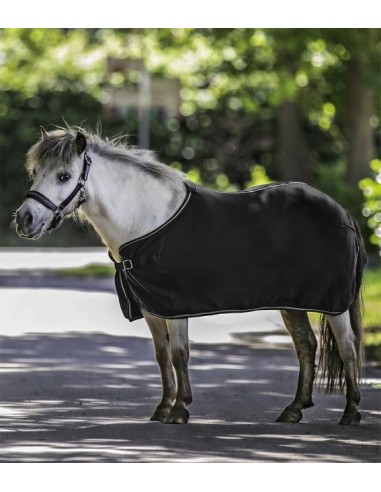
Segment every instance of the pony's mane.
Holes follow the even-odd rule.
[[[116,161],[132,165],[153,176],[168,181],[181,180],[183,175],[178,171],[160,162],[157,158],[154,152],[128,145],[126,136],[110,138],[102,138],[99,133],[93,133],[85,129],[78,127],[69,127],[65,128],[59,127],[57,129],[49,132],[38,140],[27,152],[26,170],[32,175],[37,164],[53,160],[69,166],[74,159],[76,154],[76,149],[75,142],[78,130],[85,136],[87,141],[87,148],[100,156]]]

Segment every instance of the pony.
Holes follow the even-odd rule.
[[[318,364],[319,383],[329,392],[346,391],[346,405],[339,423],[343,425],[357,425],[361,420],[359,383],[362,367],[361,285],[366,256],[362,239],[356,222],[343,208],[326,195],[302,183],[277,183],[240,192],[225,193],[213,191],[189,182],[184,174],[160,162],[153,152],[132,147],[120,139],[108,139],[81,128],[68,126],[48,132],[41,127],[41,136],[27,153],[26,168],[34,182],[15,216],[16,232],[23,238],[36,239],[60,226],[64,218],[74,215],[91,224],[106,246],[116,268],[115,281],[123,314],[131,321],[144,316],[151,333],[162,382],[162,397],[150,419],[169,424],[186,424],[189,418],[188,405],[193,401],[188,371],[189,354],[188,317],[215,313],[249,311],[257,309],[279,309],[286,328],[291,336],[299,363],[299,375],[295,397],[277,418],[277,422],[298,423],[302,418],[304,409],[313,406],[312,393],[315,378],[315,360],[318,344],[307,315],[310,310],[320,312],[320,354]],[[214,256],[222,258],[223,266],[213,266]],[[309,248],[314,248],[311,259],[307,254]],[[304,240],[296,240],[296,234]]]

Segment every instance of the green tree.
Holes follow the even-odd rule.
[[[368,219],[368,225],[372,232],[369,239],[371,244],[377,247],[380,255],[381,255],[381,160],[377,159],[371,160],[370,167],[373,172],[373,177],[364,178],[360,181],[359,185],[364,197],[364,204],[363,215]]]
[[[181,81],[179,115],[164,116],[160,111],[151,110],[151,148],[157,151],[161,160],[186,172],[193,178],[219,189],[228,190],[241,189],[258,180],[259,170],[272,179],[288,179],[309,181],[333,195],[360,218],[362,196],[354,197],[353,184],[369,173],[367,163],[372,159],[381,157],[377,153],[380,143],[379,114],[379,76],[380,30],[358,29],[3,29],[0,33],[0,65],[1,171],[3,183],[1,197],[1,226],[3,236],[9,229],[10,213],[21,202],[26,184],[22,166],[25,152],[37,136],[40,123],[49,128],[54,124],[83,124],[93,127],[101,120],[105,134],[130,133],[132,143],[136,142],[138,120],[136,110],[132,108],[125,114],[111,116],[104,113],[103,104],[111,90],[139,83],[138,71],[107,73],[107,58],[143,59],[151,77],[174,77]],[[64,230],[56,233],[52,241],[73,241],[69,236],[83,239],[79,232],[74,235]],[[8,233],[7,244],[21,244],[15,235]]]
[[[89,124],[95,124],[102,111],[102,106],[99,99],[102,61],[96,57],[96,50],[88,45],[88,31],[76,30],[68,32],[61,29],[2,29],[0,33],[0,57],[3,62],[0,67],[0,119],[1,123],[0,152],[1,172],[0,245],[25,245],[25,241],[17,237],[10,227],[12,214],[21,203],[24,195],[30,185],[23,167],[26,151],[39,135],[39,126],[43,125],[48,129],[53,124],[65,125],[65,120],[72,124],[77,124],[85,121]],[[45,237],[41,244],[52,245],[80,245],[88,235],[71,222],[67,222],[57,235]],[[99,244],[94,234],[93,239],[85,239],[91,243]]]

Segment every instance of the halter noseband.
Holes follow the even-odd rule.
[[[83,169],[79,180],[76,186],[66,199],[62,201],[60,205],[55,205],[51,200],[41,193],[32,189],[24,196],[27,198],[32,198],[53,211],[54,215],[51,225],[48,230],[56,229],[60,224],[61,220],[63,219],[62,212],[67,205],[75,198],[78,193],[80,193],[77,206],[74,208],[77,208],[86,201],[84,190],[84,186],[87,179],[92,162],[90,157],[85,150],[84,155],[84,160]]]

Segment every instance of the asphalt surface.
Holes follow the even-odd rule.
[[[345,404],[344,395],[327,395],[316,390],[314,394],[315,407],[304,411],[304,420],[298,424],[275,423],[275,419],[293,398],[298,376],[297,361],[290,343],[276,343],[276,333],[281,340],[277,318],[272,317],[275,328],[270,338],[268,326],[258,318],[257,326],[240,331],[240,323],[248,323],[251,318],[236,316],[228,318],[236,330],[229,340],[201,343],[202,338],[191,335],[208,328],[207,318],[193,320],[190,328],[191,348],[190,372],[194,401],[189,407],[191,417],[188,425],[166,425],[148,420],[161,396],[161,384],[151,339],[132,335],[127,322],[125,335],[109,331],[83,330],[74,318],[64,318],[70,308],[65,302],[65,290],[58,289],[65,329],[46,331],[29,331],[26,325],[21,333],[4,330],[0,342],[1,377],[0,382],[1,413],[0,462],[249,462],[254,463],[303,462],[358,463],[379,463],[381,456],[381,415],[380,368],[368,360],[362,390],[361,410],[363,418],[359,427],[337,426]],[[219,322],[225,318],[213,320],[215,331]],[[0,294],[10,293],[3,285]],[[28,297],[22,297],[22,304],[28,303]],[[11,295],[18,295],[19,290],[14,288]],[[8,306],[2,306],[3,314]]]

